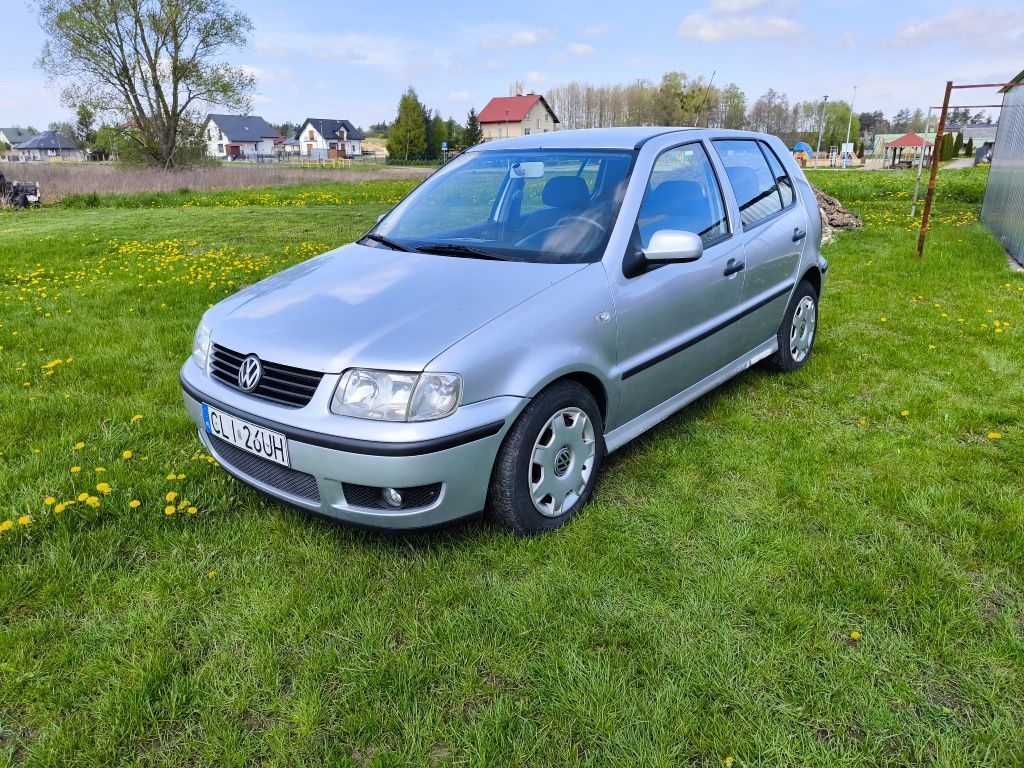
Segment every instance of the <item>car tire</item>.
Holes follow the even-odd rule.
[[[599,407],[592,394],[578,382],[563,379],[546,388],[529,403],[508,432],[497,455],[488,492],[487,515],[491,520],[521,536],[529,536],[559,528],[573,518],[591,497],[604,454],[603,422]]]
[[[28,206],[28,200],[27,195],[22,194],[17,197],[16,203],[16,208],[26,209]]]
[[[810,358],[816,337],[818,314],[818,292],[808,280],[802,280],[796,287],[777,334],[778,350],[766,360],[769,368],[777,372],[788,373],[802,368]]]

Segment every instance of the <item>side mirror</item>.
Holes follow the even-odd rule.
[[[647,247],[643,249],[643,255],[648,262],[659,263],[675,263],[690,262],[700,259],[703,253],[703,242],[698,234],[680,230],[663,229],[658,231],[653,234]]]

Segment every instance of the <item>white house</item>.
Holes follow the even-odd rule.
[[[214,157],[224,157],[232,159],[274,155],[275,140],[281,139],[279,132],[268,124],[262,117],[209,114],[202,127],[202,133],[207,145],[207,153]]]
[[[365,136],[347,120],[333,119],[307,118],[294,138],[299,142],[299,153],[304,156],[327,158],[356,156],[362,153],[361,143]]]
[[[54,131],[44,131],[15,146],[20,161],[33,161],[66,160],[82,161],[86,159],[84,153],[80,151],[74,141],[67,137]]]

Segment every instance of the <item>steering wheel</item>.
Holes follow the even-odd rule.
[[[587,233],[565,244],[571,245],[571,251],[588,251],[604,237],[606,230],[605,226],[598,222],[585,216],[575,215],[562,218],[555,225],[540,230],[522,239],[516,243],[516,247],[533,250],[544,250],[550,238],[556,237],[559,233],[564,236],[569,229],[575,229],[577,224],[582,224],[590,229]],[[565,254],[569,249],[563,248],[558,251]]]

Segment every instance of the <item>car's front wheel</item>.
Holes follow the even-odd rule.
[[[802,280],[795,290],[778,331],[778,351],[767,360],[771,368],[780,372],[792,372],[804,366],[812,353],[818,322],[818,292],[809,281]]]
[[[491,519],[521,535],[531,535],[560,527],[576,515],[589,499],[593,491],[604,452],[603,423],[598,405],[589,391],[577,382],[565,379],[545,389],[526,407],[507,435],[498,454],[492,474],[488,497],[488,514]]]

